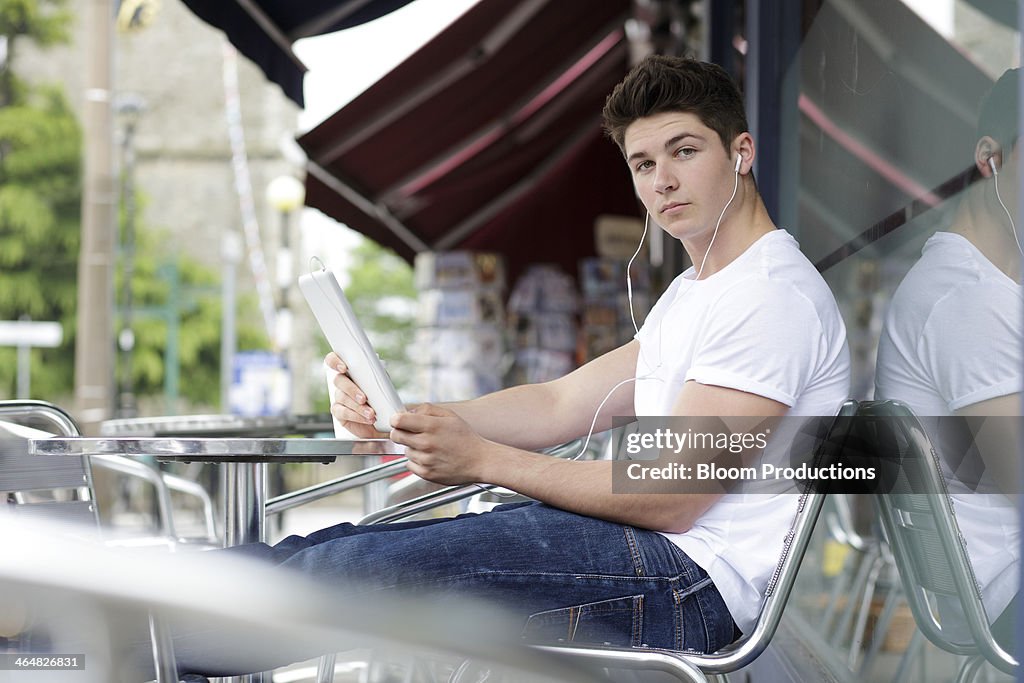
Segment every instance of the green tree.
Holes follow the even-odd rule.
[[[65,0],[0,0],[0,44],[6,44],[6,58],[0,66],[0,320],[14,320],[27,316],[35,320],[56,320],[63,324],[64,340],[58,349],[34,349],[32,353],[32,395],[61,403],[72,396],[77,294],[77,272],[80,238],[82,132],[59,86],[30,86],[16,76],[13,58],[22,39],[45,47],[68,40],[70,17]],[[158,234],[139,225],[133,284],[136,313],[133,376],[136,395],[159,394],[165,390],[168,348],[176,343],[180,373],[179,394],[193,405],[216,406],[219,394],[220,301],[216,274],[181,255],[167,255]],[[245,320],[253,320],[254,302],[243,303],[237,337],[242,348],[267,348],[266,337]],[[15,349],[0,347],[0,397],[14,395],[17,369]],[[172,340],[167,335],[175,325],[180,333]]]
[[[70,395],[73,358],[80,201],[80,166],[81,132],[70,107],[60,90],[53,87],[29,88],[13,71],[13,59],[20,41],[27,38],[43,46],[66,40],[69,16],[61,0],[0,0],[0,39],[6,44],[6,59],[0,67],[0,319],[7,320],[28,316],[37,320],[55,320],[64,324],[64,342],[60,348],[33,351],[33,394],[64,398]],[[0,347],[0,392],[13,393],[16,372],[15,349]]]
[[[24,85],[16,76],[10,66],[13,62],[17,44],[23,39],[27,39],[42,47],[68,42],[71,17],[66,0],[0,0],[0,35],[5,40],[6,57],[0,67],[0,107],[20,103],[24,98]]]
[[[211,410],[219,409],[220,377],[220,348],[222,309],[219,277],[209,268],[179,254],[168,254],[159,247],[169,241],[161,230],[145,229],[138,233],[133,271],[133,326],[135,345],[132,356],[132,382],[134,393],[139,396],[165,395],[170,400],[184,399],[190,406]],[[259,318],[253,297],[243,297],[239,303],[238,342],[241,349],[268,348],[269,343],[264,331],[251,322]],[[167,396],[169,373],[174,373],[175,397]],[[180,411],[181,405],[164,405],[160,412]],[[121,291],[122,280],[119,272],[115,290]],[[124,311],[119,310],[119,325]],[[174,367],[169,365],[176,355]]]

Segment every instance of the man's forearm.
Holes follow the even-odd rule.
[[[601,404],[606,401],[594,431],[610,429],[613,415],[633,415],[633,393],[630,381],[635,371],[639,349],[638,343],[633,341],[590,362],[567,375],[551,382],[514,387],[476,399],[445,405],[470,425],[481,436],[496,442],[530,450],[556,445],[586,434]]]
[[[558,444],[580,436],[575,421],[559,412],[557,393],[547,384],[533,384],[514,387],[471,400],[444,404],[463,419],[483,438],[518,448],[533,450]]]
[[[487,458],[481,472],[481,481],[502,486],[558,508],[579,514],[658,531],[681,533],[687,531],[702,514],[719,498],[721,494],[701,493],[670,494],[660,493],[612,493],[612,461],[568,461],[497,445]]]

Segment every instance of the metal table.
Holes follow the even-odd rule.
[[[220,463],[225,465],[226,494],[224,500],[225,546],[265,541],[265,509],[266,505],[265,472],[267,463],[309,462],[332,463],[339,456],[361,456],[402,455],[403,449],[387,439],[317,439],[120,437],[103,438],[81,437],[30,439],[29,452],[34,455],[90,456],[94,455],[153,456],[159,461]]]
[[[100,424],[99,435],[105,437],[171,437],[175,438],[230,437],[253,438],[309,436],[319,437],[334,434],[334,425],[330,413],[266,416],[242,416],[230,414],[214,414],[159,416],[106,420]],[[361,484],[365,489],[363,514],[368,514],[386,506],[387,484],[383,479],[375,480],[368,472],[367,481]],[[268,499],[268,516],[312,500],[300,492],[290,492]],[[376,456],[369,456],[363,464],[366,469],[383,465],[384,460]],[[326,487],[321,497],[338,492]],[[273,481],[268,479],[268,488],[273,489]]]
[[[310,436],[335,433],[330,413],[316,414],[248,417],[228,414],[217,414],[144,417],[106,420],[99,425],[100,436],[150,437],[159,436],[182,437],[278,437],[299,435]]]
[[[224,522],[224,547],[265,541],[266,499],[265,472],[267,463],[309,462],[332,463],[339,456],[363,456],[402,455],[403,448],[385,439],[208,438],[130,437],[92,438],[88,437],[55,437],[28,440],[29,454],[36,455],[91,456],[95,455],[154,456],[158,461],[175,462],[202,462],[219,463],[225,466],[226,493],[223,506]],[[230,677],[231,681],[258,683],[271,680],[270,675],[256,674],[250,676]]]

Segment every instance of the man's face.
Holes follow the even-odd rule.
[[[672,236],[685,241],[704,239],[709,240],[717,222],[732,193],[734,182],[735,151],[730,157],[716,132],[706,126],[693,113],[667,112],[639,119],[627,127],[624,138],[625,152],[636,190],[652,219]]]

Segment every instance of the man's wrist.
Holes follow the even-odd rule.
[[[477,481],[500,486],[506,486],[509,467],[514,466],[515,449],[489,440],[484,439],[484,446],[476,468]]]

